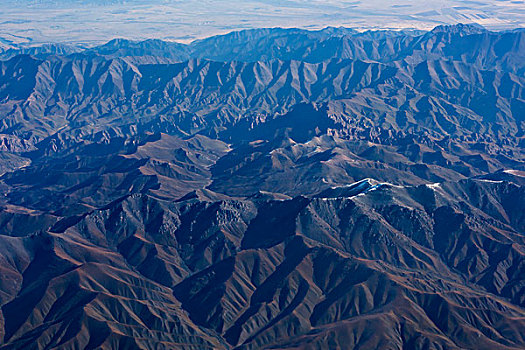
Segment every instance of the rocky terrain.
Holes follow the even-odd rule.
[[[118,348],[171,349],[315,349],[319,348],[386,349],[522,349],[525,345],[525,65],[525,31],[491,32],[477,26],[440,26],[429,32],[357,32],[339,27],[318,31],[267,29],[236,32],[183,45],[154,40],[139,42],[116,40],[91,49],[49,45],[28,50],[4,50],[0,69],[0,349],[114,349]]]

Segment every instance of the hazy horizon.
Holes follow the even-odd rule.
[[[471,1],[443,0],[425,4],[412,1],[397,1],[395,5],[383,0],[361,1],[301,1],[248,0],[241,3],[230,1],[194,1],[158,0],[149,2],[137,0],[124,1],[116,0],[67,1],[63,0],[8,0],[0,4],[0,41],[4,46],[15,45],[35,45],[49,42],[94,44],[104,42],[118,37],[136,40],[153,38],[184,42],[237,30],[268,27],[292,27],[315,30],[329,26],[354,28],[360,30],[403,29],[418,29],[427,30],[442,24],[475,23],[492,30],[498,30],[525,27],[525,10],[524,1]]]

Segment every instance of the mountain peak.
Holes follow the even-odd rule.
[[[441,25],[434,28],[430,33],[447,33],[463,35],[481,34],[489,31],[482,26],[476,23],[468,24],[459,23],[454,25]]]
[[[343,186],[338,186],[332,187],[323,191],[314,197],[321,198],[343,198],[341,197],[351,198],[360,195],[366,194],[366,193],[376,189],[382,187],[382,184],[375,180],[370,178],[366,178],[351,184]]]

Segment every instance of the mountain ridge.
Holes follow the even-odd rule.
[[[318,348],[393,349],[519,349],[525,347],[525,200],[525,68],[524,31],[494,32],[463,25],[439,27],[430,32],[355,32],[342,27],[316,31],[273,29],[245,31],[183,45],[154,40],[136,43],[119,40],[94,48],[44,47],[0,61],[0,349],[113,349],[117,348],[196,349],[314,349]]]
[[[354,311],[345,311],[350,312],[350,316],[353,312],[362,313],[364,310],[358,311],[363,307],[367,309],[365,295],[359,294],[359,285],[363,282],[346,280],[352,276],[352,280],[359,276],[369,276],[363,279],[365,281],[371,281],[382,275],[380,279],[390,276],[386,279],[393,280],[396,285],[408,284],[405,288],[409,288],[407,291],[413,291],[405,295],[410,299],[414,297],[414,292],[412,288],[427,290],[428,294],[431,290],[445,288],[444,291],[448,288],[452,291],[442,294],[442,302],[452,302],[446,294],[450,292],[452,297],[456,292],[452,292],[458,288],[471,288],[468,281],[467,286],[459,287],[465,283],[460,277],[452,277],[459,272],[453,272],[454,270],[449,270],[452,267],[463,272],[466,267],[462,267],[465,262],[472,261],[473,257],[462,255],[462,260],[455,262],[455,255],[453,255],[444,262],[451,264],[451,267],[445,267],[437,262],[437,256],[428,260],[430,258],[424,256],[430,252],[429,248],[422,248],[429,243],[432,248],[432,241],[437,242],[433,249],[450,253],[446,254],[462,254],[452,248],[447,248],[446,244],[442,242],[440,220],[444,220],[446,216],[449,216],[452,209],[450,205],[455,206],[455,196],[451,191],[462,189],[462,191],[469,190],[474,196],[470,195],[468,206],[478,205],[476,201],[471,201],[476,197],[475,192],[480,190],[487,194],[496,191],[495,193],[503,193],[505,186],[508,186],[504,183],[500,184],[469,180],[461,184],[441,185],[439,189],[430,188],[427,185],[410,188],[397,188],[397,187],[387,186],[368,193],[364,193],[363,196],[356,196],[346,199],[340,198],[327,199],[322,196],[316,199],[307,199],[303,197],[282,201],[272,202],[260,202],[257,205],[256,202],[231,201],[212,202],[204,206],[202,202],[193,202],[189,207],[183,202],[169,204],[169,203],[162,204],[157,202],[158,201],[143,195],[135,195],[122,199],[105,208],[99,209],[85,216],[76,222],[66,223],[58,225],[63,227],[60,230],[52,229],[48,235],[54,237],[53,240],[72,239],[78,241],[79,244],[86,244],[81,242],[90,242],[89,245],[104,246],[109,243],[111,246],[118,247],[118,252],[133,266],[135,266],[141,274],[164,285],[173,286],[174,294],[181,301],[183,309],[188,311],[192,322],[218,331],[220,334],[221,328],[226,340],[232,346],[244,344],[240,348],[251,348],[257,344],[261,345],[268,342],[268,339],[275,339],[271,335],[270,338],[261,337],[269,327],[274,327],[291,316],[286,316],[289,313],[286,311],[285,306],[290,308],[304,308],[310,301],[307,301],[317,293],[321,292],[317,288],[329,288],[324,292],[327,298],[335,298],[341,302],[345,299],[347,303],[356,298],[365,304],[356,304]],[[272,313],[275,318],[273,321],[270,319],[267,322],[270,322],[266,328],[260,328],[258,331],[250,331],[251,327],[248,327],[244,317],[255,317],[251,310],[255,305],[243,312],[241,308],[239,311],[233,311],[238,309],[233,309],[229,306],[226,309],[218,309],[216,314],[213,313],[206,313],[208,316],[202,315],[202,310],[192,305],[197,305],[193,300],[194,297],[191,295],[201,289],[201,294],[195,294],[195,298],[215,298],[213,288],[210,290],[206,286],[209,283],[213,286],[215,283],[226,283],[230,278],[239,281],[232,285],[229,285],[222,293],[221,298],[226,298],[223,302],[235,303],[235,298],[241,297],[238,294],[240,291],[234,291],[239,288],[248,288],[247,293],[254,294],[251,296],[251,303],[255,303],[256,306],[258,302],[273,303],[267,293],[278,293],[273,295],[282,299],[275,299],[275,307],[281,308],[283,313]],[[330,221],[323,221],[323,220],[333,220],[333,210],[343,204],[343,208],[336,210],[343,210],[335,216],[340,218],[346,217],[343,208],[349,205],[347,210],[352,209],[354,212],[352,215],[356,219],[362,215],[369,217],[370,224],[375,225],[378,224],[383,226],[373,231],[377,231],[379,236],[361,236],[357,231],[349,237],[355,237],[343,246],[341,243],[335,243],[347,235],[341,235],[339,239],[331,232],[336,226],[333,226],[333,223],[329,226],[325,226]],[[404,203],[410,198],[423,204],[429,201],[420,202],[423,199],[420,196],[426,192],[427,195],[432,193],[439,198],[438,202],[449,196],[449,200],[452,199],[452,202],[445,204],[446,202],[437,205],[434,208],[426,206],[416,210],[420,211],[418,215],[423,215],[419,220],[400,220],[399,215],[415,215],[410,213],[411,208],[407,213],[403,206],[398,207],[398,212],[394,211],[387,198],[393,196],[390,200],[403,200]],[[410,255],[415,254],[414,251],[400,260],[395,255],[389,255],[393,253],[387,253],[389,250],[382,246],[392,244],[388,242],[394,242],[400,238],[395,238],[399,231],[395,227],[402,228],[396,225],[405,225],[410,222],[416,226],[409,231],[404,229],[404,232],[413,232],[414,236],[408,239],[416,240],[419,244],[414,245],[414,242],[411,249],[415,247],[420,247],[415,249],[421,249],[421,252],[409,259]],[[266,274],[259,270],[252,278],[252,283],[255,283],[256,289],[254,291],[249,291],[251,288],[240,282],[245,278],[242,274],[249,271],[242,272],[245,267],[243,264],[253,264],[253,254],[262,254],[261,249],[270,254],[275,254],[274,258],[270,255],[260,259],[274,259],[281,254],[280,262],[274,262],[277,263],[275,272],[272,274],[270,270]],[[156,254],[174,254],[173,250],[171,253],[168,253],[167,246],[160,251],[148,243],[152,239],[159,242],[158,244],[171,245],[170,241],[166,235],[169,232],[175,229],[173,238],[180,242],[177,249],[179,252],[176,258],[156,257],[141,252],[140,256],[131,252],[140,251],[142,245],[144,248],[153,249],[158,252]],[[440,327],[445,327],[439,324],[440,321],[432,319],[431,324],[438,322],[438,330],[436,328],[435,332],[441,333],[442,331],[450,337],[449,339],[455,339],[450,343],[449,340],[440,339],[441,336],[433,339],[434,343],[442,343],[445,346],[455,347],[452,344],[463,344],[462,342],[470,342],[469,340],[475,334],[467,335],[473,331],[468,329],[468,325],[473,324],[463,318],[461,322],[466,322],[460,335],[451,335],[450,330],[447,331],[446,328],[439,328]],[[441,283],[428,281],[428,275],[425,280],[420,280],[422,277],[416,277],[416,272],[410,272],[410,274],[415,274],[412,280],[406,277],[394,277],[396,269],[404,270],[405,268],[410,268],[404,273],[409,273],[413,268],[420,269],[423,265],[430,269],[433,264],[436,272],[440,276]],[[314,263],[314,271],[324,268],[335,269],[351,269],[353,265],[359,272],[362,268],[371,272],[357,273],[349,271],[348,274],[341,275],[332,273],[323,275],[322,272],[315,272],[315,280],[302,280],[300,276],[308,271],[308,264]],[[319,304],[314,308],[310,321],[313,325],[321,325],[327,322],[330,323],[329,319],[331,319],[326,313],[324,317],[329,317],[327,320],[321,321],[322,312],[327,312],[330,309],[326,307],[335,301],[332,299],[317,299]],[[198,247],[202,244],[208,245],[215,241],[208,241],[208,235],[218,228],[213,228],[214,225],[224,225],[224,232],[221,240],[226,240],[222,242],[219,240],[208,248],[212,253],[211,258],[213,260],[206,262],[208,258],[206,254],[202,255],[201,248]],[[504,287],[493,287],[492,282],[488,280],[485,282],[489,275],[484,271],[483,267],[478,267],[476,271],[482,272],[480,277],[471,277],[471,280],[478,284],[478,289],[480,284],[492,289],[493,293],[504,293],[504,295],[511,289]],[[495,243],[503,239],[512,239],[514,244],[518,244],[515,249],[523,245],[523,236],[520,235],[522,242],[520,243],[515,238],[503,238],[503,230],[498,233],[495,231],[491,233],[490,229],[485,229],[482,235],[490,235],[484,238],[493,240],[493,244],[497,244],[491,249],[497,249],[489,254],[497,254],[498,244],[501,245],[502,243]],[[481,346],[494,347],[513,348],[510,342],[505,345],[498,343],[501,339],[496,334],[489,335],[487,339],[487,334],[482,335],[477,344],[486,344]],[[358,258],[357,260],[346,255],[339,255],[339,261],[342,259],[347,262],[338,267],[328,267],[320,261],[326,261],[326,256],[342,254],[337,251],[345,251]],[[205,217],[213,218],[209,214],[203,214],[208,211],[217,211],[218,213],[223,213],[210,222],[207,219],[200,221],[200,225],[206,225],[201,228],[196,226],[184,228],[192,222],[190,218],[195,215],[205,215]],[[411,303],[415,303],[423,307],[428,314],[428,317],[434,313],[432,303],[430,298],[426,304],[425,297],[422,296],[423,299],[412,299]],[[276,232],[274,228],[274,235],[272,237],[266,236],[265,240],[260,240],[261,236],[258,232],[262,230],[266,232],[272,232],[271,228],[269,231],[259,225],[266,220],[264,225],[279,225],[280,229]],[[275,291],[272,280],[282,273],[289,274],[284,285],[276,288],[282,288],[279,296],[279,289]],[[525,319],[522,312],[510,306],[502,306],[495,309],[488,309],[486,312],[499,312],[498,309],[503,307],[508,315],[517,312],[516,316],[521,315],[521,319]],[[144,217],[144,228],[136,231],[137,225],[135,217],[139,213],[149,212],[148,216]],[[396,298],[383,296],[383,301],[375,299],[380,305],[400,305]],[[362,237],[361,239],[372,240],[370,242],[372,244],[371,250],[360,251],[363,246],[355,241],[357,237]],[[345,285],[351,286],[354,285],[352,288],[358,288],[355,291],[357,294],[342,294],[337,290]],[[183,277],[187,275],[179,270],[180,266],[189,266],[191,269],[197,269],[198,273],[190,274],[188,278]],[[424,214],[425,212],[434,212],[433,219],[437,223],[433,228],[424,222],[430,218],[422,219],[429,214]],[[298,221],[295,221],[296,228],[290,227],[284,223],[290,220],[289,214],[295,213]],[[203,282],[199,282],[203,277],[215,270],[218,275],[202,285]],[[57,255],[64,258],[64,254],[75,254],[75,259],[86,259],[78,255],[80,252],[75,250],[65,251]],[[463,207],[463,213],[468,216],[474,215],[478,220],[486,220],[479,214],[476,214],[476,210],[465,212],[467,207]],[[410,333],[414,331],[412,327],[415,325],[410,320],[406,327],[406,337],[412,337],[415,333]],[[229,321],[226,323],[227,318],[232,316],[225,316],[231,312],[237,312],[237,322]],[[179,262],[177,265],[165,265],[168,261],[177,261],[179,254],[186,263]],[[341,282],[321,282],[321,276],[335,278]],[[235,267],[232,275],[221,277],[228,270],[228,264],[230,267],[233,262]],[[382,338],[371,338],[370,334],[360,336],[368,342],[377,341]],[[389,249],[406,249],[406,244],[397,243]],[[307,294],[300,297],[295,294],[296,299],[293,299],[294,294],[290,295],[285,299],[286,293],[303,293],[306,291]],[[239,228],[247,231],[245,232],[241,242],[240,238],[236,232]],[[241,216],[234,215],[236,217],[237,223],[234,224],[229,217],[237,211]],[[491,207],[477,207],[482,208],[483,212],[493,215]],[[495,298],[489,294],[484,296],[472,296],[472,298],[481,298],[479,302],[482,302],[483,298]],[[9,315],[14,306],[6,306],[2,310]],[[302,328],[296,328],[287,336],[303,332]],[[123,220],[118,218],[122,218],[128,223],[110,223],[111,220]],[[112,213],[115,210],[118,212],[125,209],[123,217]],[[206,235],[203,230],[207,224],[212,231]],[[433,239],[432,235],[424,234],[425,230],[435,230]],[[464,317],[462,315],[464,311],[455,310],[456,317]],[[316,217],[316,215],[322,215],[312,222],[308,219],[309,215],[315,215],[310,218]],[[386,222],[378,221],[376,215],[380,215],[386,219]],[[174,220],[172,215],[184,215],[180,220]],[[381,265],[376,262],[379,260],[391,265],[390,267]],[[516,318],[513,318],[513,321],[504,321],[510,326],[516,322]],[[11,339],[15,333],[13,331],[9,331],[7,339]],[[178,225],[181,225],[178,229],[171,226],[174,222],[180,222]],[[240,245],[242,251],[236,252],[236,249],[232,245]],[[164,212],[161,217],[156,213],[158,210],[169,210]],[[55,302],[56,307],[67,307],[67,305],[60,306],[60,299]],[[463,299],[463,302],[468,304],[475,302],[474,300]],[[193,234],[200,232],[205,235],[201,237],[194,237]],[[268,221],[268,215],[277,215],[275,219]],[[293,284],[296,277],[302,282],[299,285]],[[140,239],[141,232],[146,235],[155,234],[156,236],[147,236]],[[523,305],[524,300],[514,299],[516,303]],[[519,342],[518,333],[514,332],[512,336]],[[461,218],[461,214],[454,214],[459,220],[465,220],[465,218]],[[479,235],[481,232],[469,231],[469,234]],[[217,323],[221,318],[218,319],[216,317],[224,317],[224,326],[222,322]],[[515,298],[518,298],[521,293],[515,290]],[[383,198],[386,202],[377,202],[377,198]],[[523,217],[517,222],[523,227]],[[261,282],[256,282],[253,278],[262,278]],[[465,244],[475,244],[475,241],[467,241]],[[88,269],[89,264],[83,265],[82,269]],[[501,302],[497,298],[493,300],[496,304]],[[359,318],[349,318],[359,323]],[[389,335],[390,339],[396,339],[397,336]],[[234,262],[227,256],[235,256]],[[383,193],[392,193],[385,198]],[[19,294],[19,299],[24,297],[24,293]],[[209,303],[215,303],[214,299],[209,299]],[[17,342],[11,343],[14,347],[17,347]],[[187,254],[192,250],[196,255]],[[377,312],[387,312],[388,308],[384,311],[380,309]],[[107,218],[109,221],[99,226]],[[495,222],[489,226],[496,228]],[[387,288],[400,288],[393,285]],[[309,337],[313,337],[317,332],[312,333]],[[335,263],[332,256],[329,261]],[[449,277],[445,277],[446,273],[451,273]],[[401,199],[408,194],[408,199]],[[423,229],[424,231],[418,234],[417,231]],[[151,335],[151,340],[158,338]],[[114,262],[116,266],[120,266],[120,263]],[[258,307],[252,310],[257,313]],[[359,326],[352,326],[350,329],[354,329]],[[468,188],[473,186],[474,192]],[[466,225],[474,225],[474,221]],[[219,246],[214,247],[217,243],[221,242]],[[94,274],[97,270],[90,269]],[[380,334],[386,336],[382,331],[379,331]],[[285,251],[288,251],[285,256],[282,255]],[[158,220],[162,220],[163,224],[160,224]],[[113,228],[117,228],[117,232],[113,231]],[[315,260],[309,262],[310,257]],[[519,270],[515,272],[519,277]],[[257,317],[264,317],[264,313]],[[337,338],[330,338],[337,342]],[[257,269],[254,264],[251,268]],[[157,272],[157,269],[166,266]],[[519,213],[520,209],[513,211]],[[285,235],[279,234],[281,230]],[[480,323],[475,323],[478,328]],[[160,209],[167,205],[166,209]],[[227,215],[228,211],[234,211]],[[506,235],[510,234],[510,231],[507,231]],[[298,309],[297,312],[305,312]],[[60,318],[57,321],[64,322]],[[479,321],[482,324],[487,321]],[[214,344],[220,344],[223,340]],[[412,207],[415,202],[410,203]],[[190,215],[187,219],[183,217]],[[90,299],[85,301],[91,303]],[[294,230],[296,233],[291,236]],[[251,250],[256,247],[258,250]],[[322,283],[329,283],[325,286]],[[373,291],[374,294],[380,291]],[[253,211],[257,207],[255,214]],[[508,225],[505,230],[509,230]],[[177,281],[182,281],[180,285]],[[472,289],[469,293],[474,293]],[[372,317],[374,313],[367,317]],[[338,332],[340,335],[345,333]],[[517,189],[517,186],[511,187]],[[331,300],[327,306],[328,300]],[[53,316],[47,316],[48,319]],[[256,240],[253,238],[260,237]],[[348,219],[344,219],[346,223]],[[350,230],[351,226],[347,226]],[[108,243],[104,243],[106,239]],[[152,291],[156,289],[148,289]],[[508,332],[510,328],[506,328]],[[507,333],[507,337],[511,336]],[[227,278],[225,281],[222,278]],[[414,282],[418,287],[415,287]],[[378,298],[378,295],[373,298]],[[220,220],[215,222],[213,220]],[[479,226],[472,226],[472,228]],[[188,232],[187,229],[192,230]],[[319,344],[326,344],[326,343],[319,343]],[[247,220],[246,224],[243,224]],[[95,278],[101,278],[101,276]],[[168,276],[172,276],[171,279]]]
[[[114,39],[105,44],[91,48],[62,46],[50,44],[39,47],[16,50],[6,50],[0,57],[6,59],[18,54],[34,54],[41,59],[52,55],[66,53],[92,55],[99,55],[107,58],[128,57],[142,63],[175,63],[194,58],[208,59],[214,61],[245,61],[250,62],[275,59],[290,60],[294,59],[312,63],[334,58],[343,58],[392,62],[410,53],[419,62],[425,56],[432,54],[443,57],[455,50],[450,40],[454,39],[458,45],[462,42],[479,43],[471,46],[470,55],[479,58],[492,54],[489,49],[514,45],[523,48],[523,29],[511,31],[493,32],[483,29],[479,26],[459,24],[453,25],[439,26],[429,32],[391,31],[374,31],[358,32],[349,28],[338,28],[330,27],[315,31],[291,28],[268,28],[245,30],[194,41],[188,44],[151,39],[140,41],[121,39]],[[432,42],[437,40],[443,42],[443,49]],[[492,57],[488,65],[493,64],[499,60]],[[462,50],[469,46],[461,45]],[[523,73],[522,65],[519,72]]]

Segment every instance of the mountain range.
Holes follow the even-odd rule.
[[[0,349],[109,349],[124,348],[165,349],[315,349],[319,348],[386,349],[522,349],[525,345],[525,117],[525,30],[494,32],[472,25],[437,26],[433,31],[356,31],[344,27],[315,31],[273,28],[234,32],[185,44],[157,40],[135,41],[117,39],[96,47],[51,44],[29,48],[7,48],[0,55]]]

